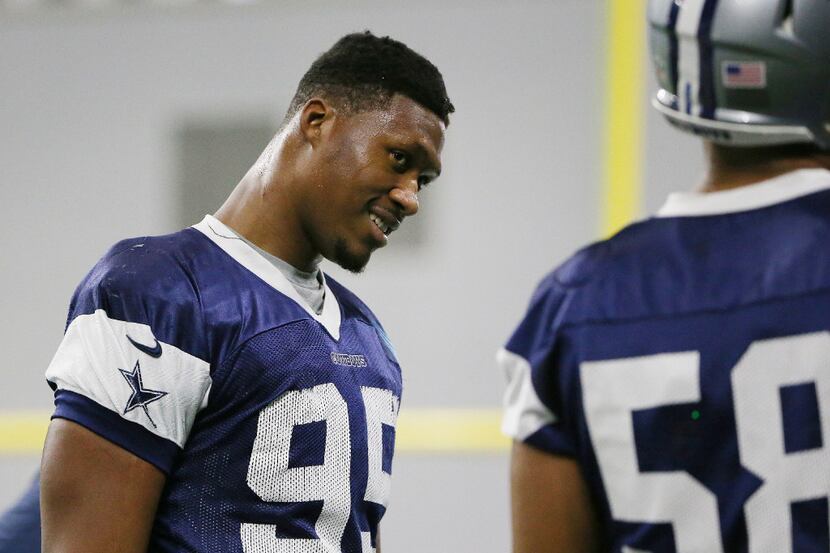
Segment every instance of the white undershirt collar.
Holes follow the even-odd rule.
[[[659,218],[715,215],[745,211],[766,207],[830,188],[830,171],[823,169],[801,169],[754,184],[732,189],[710,193],[692,192],[680,192],[671,194],[656,214]]]
[[[243,240],[239,239],[233,231],[216,218],[207,214],[201,222],[193,226],[228,254],[236,261],[272,287],[295,302],[310,316],[324,327],[334,340],[339,340],[340,334],[341,313],[339,303],[325,281],[323,285],[325,289],[325,300],[322,311],[319,315],[305,302],[285,275],[268,260],[257,252]]]

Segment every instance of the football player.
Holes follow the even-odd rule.
[[[608,240],[586,247],[542,280],[532,299],[526,315],[498,357],[508,377],[503,428],[514,440],[511,469],[513,540],[515,553],[593,552],[654,553],[780,553],[829,551],[828,498],[830,487],[830,137],[830,3],[825,0],[651,0],[648,9],[650,44],[660,86],[653,105],[676,127],[703,139],[708,157],[708,172],[695,191],[671,195],[656,216],[630,226]]]
[[[0,516],[0,553],[41,553],[39,499],[39,479],[37,475],[32,481],[19,500]]]
[[[131,238],[118,243],[90,270],[73,295],[65,336],[46,372],[57,403],[44,449],[41,479],[43,550],[47,552],[369,552],[378,549],[378,526],[387,504],[401,383],[400,368],[384,331],[371,311],[357,297],[319,270],[322,257],[358,272],[406,218],[418,212],[418,192],[441,173],[440,155],[449,114],[454,110],[437,67],[398,41],[365,33],[347,35],[314,62],[302,79],[281,128],[217,213],[191,227],[167,236]]]

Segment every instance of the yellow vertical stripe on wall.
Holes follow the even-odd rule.
[[[605,128],[603,134],[603,157],[601,234],[606,238],[639,216],[642,203],[642,139],[644,123],[643,108],[645,42],[645,0],[607,0],[608,14],[606,37],[606,71]]]

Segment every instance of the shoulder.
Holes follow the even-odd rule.
[[[120,303],[130,298],[163,298],[165,302],[175,304],[181,301],[190,301],[197,296],[189,260],[194,254],[194,247],[199,240],[194,231],[187,229],[176,233],[163,236],[131,238],[120,241],[111,247],[79,284],[73,302],[73,311],[90,312],[96,309],[117,309]]]
[[[543,326],[547,330],[588,320],[613,318],[618,315],[619,308],[625,304],[623,291],[631,288],[632,283],[646,268],[648,257],[663,248],[665,230],[661,220],[650,219],[629,226],[607,239],[593,243],[579,250],[542,278],[532,295],[525,321],[537,327]]]
[[[673,221],[650,218],[627,226],[609,238],[595,242],[579,250],[550,274],[560,286],[569,290],[588,288],[610,278],[618,277],[629,265],[641,263],[644,250],[661,246],[665,238],[664,228],[671,225]]]
[[[211,341],[192,267],[205,255],[190,229],[166,236],[133,238],[116,243],[98,262],[80,284],[72,300],[65,335],[45,374],[56,395],[56,417],[75,421],[169,473],[177,452],[183,447],[195,417],[204,405],[211,386]],[[146,404],[160,400],[149,412]]]
[[[203,358],[207,356],[203,341],[204,318],[200,292],[193,271],[193,260],[204,246],[204,241],[195,230],[187,229],[165,236],[131,238],[118,242],[99,260],[78,286],[72,298],[67,321],[67,331],[74,322],[97,313],[109,320],[149,326],[159,339],[173,344]]]
[[[121,240],[109,249],[96,264],[84,280],[89,285],[126,288],[126,289],[141,288],[154,283],[162,282],[182,276],[187,270],[190,260],[204,241],[197,232],[191,229],[186,229],[176,233],[160,236],[146,236]]]

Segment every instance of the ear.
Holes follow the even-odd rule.
[[[300,116],[300,129],[306,140],[313,146],[318,143],[323,133],[324,126],[334,118],[335,112],[332,106],[327,102],[320,98],[312,98],[303,106]]]

